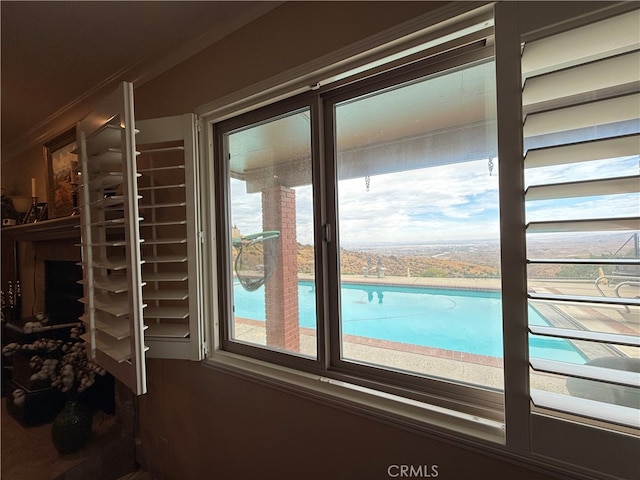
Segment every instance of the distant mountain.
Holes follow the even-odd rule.
[[[500,260],[499,245],[495,242],[479,242],[435,243],[420,245],[372,245],[340,249],[341,273],[351,275],[362,275],[367,266],[372,272],[379,264],[385,269],[385,275],[407,277],[498,278],[500,274]],[[557,237],[531,241],[528,246],[528,254],[533,258],[638,258],[637,241],[633,241],[636,236],[627,234],[619,235],[604,235],[587,238]],[[527,274],[532,278],[576,278],[587,279],[596,278],[599,274],[599,270],[591,264],[580,266],[549,264],[529,265]],[[298,273],[314,274],[314,253],[313,246],[298,244]],[[262,244],[257,244],[243,253],[246,266],[263,264],[265,260],[262,253]],[[613,265],[604,269],[609,273],[607,269],[614,269]]]
[[[341,249],[340,253],[341,273],[346,274],[362,274],[367,265],[370,269],[376,268],[379,261],[387,276],[463,277],[483,278],[488,277],[499,277],[499,271],[498,266],[489,266],[476,263],[445,258],[437,258],[421,255],[401,255],[375,254]],[[298,269],[300,273],[313,273],[313,250],[311,246],[298,245]]]

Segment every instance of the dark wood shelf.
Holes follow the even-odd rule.
[[[62,217],[54,219],[39,221],[34,223],[2,227],[2,237],[17,240],[29,240],[34,241],[54,239],[80,237],[80,233],[79,229],[80,223],[80,215],[74,215],[72,216]]]

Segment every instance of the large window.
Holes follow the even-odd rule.
[[[223,345],[226,349],[343,378],[358,375],[364,384],[387,385],[390,390],[409,387],[416,397],[442,390],[461,391],[471,389],[485,396],[493,418],[501,418],[501,396],[503,372],[499,218],[496,143],[495,69],[491,48],[480,45],[433,58],[342,87],[296,97],[217,124],[216,139],[221,161],[219,165],[221,215],[220,236],[225,238]]]

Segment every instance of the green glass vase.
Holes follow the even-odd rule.
[[[52,440],[55,447],[60,454],[67,454],[75,452],[84,446],[88,441],[90,437],[92,426],[92,412],[90,408],[74,400],[69,400],[54,420],[52,426]]]

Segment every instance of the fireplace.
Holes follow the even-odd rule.
[[[3,228],[2,255],[2,289],[5,294],[4,318],[6,322],[3,326],[3,344],[12,342],[31,343],[39,338],[69,339],[72,326],[81,324],[80,317],[83,313],[83,304],[78,301],[83,295],[83,287],[79,282],[82,278],[80,237],[78,217],[69,217],[37,224]],[[115,413],[115,386],[113,377],[108,373],[105,377],[96,376],[96,383],[80,395],[83,402],[110,414]],[[22,375],[17,377],[25,390],[40,402],[50,403],[50,399],[39,400],[45,392],[28,383],[29,375]],[[40,321],[43,325],[33,330],[24,328],[28,323]],[[36,423],[50,420],[50,416],[36,417]],[[41,321],[40,311],[46,313],[49,321]],[[6,380],[3,375],[3,392]],[[17,380],[11,375],[13,383]]]

